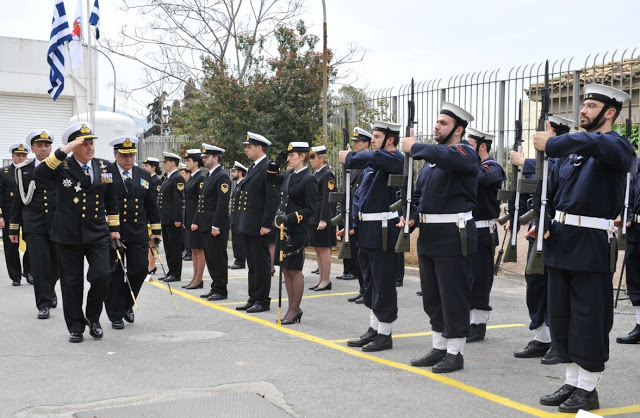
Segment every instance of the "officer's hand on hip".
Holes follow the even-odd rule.
[[[271,231],[271,229],[269,228],[261,227],[260,231],[260,235],[266,235],[270,233]]]
[[[220,235],[220,230],[215,228],[212,228],[211,232],[212,236],[215,236],[213,237]]]
[[[175,227],[179,227],[181,226],[181,222],[174,222]]]
[[[412,146],[418,141],[415,137],[414,131],[413,127],[410,131],[410,136],[408,137],[401,138],[401,145],[402,151],[406,153],[410,153],[411,151]]]
[[[327,224],[325,221],[320,221],[318,225],[317,230],[324,230],[326,228]]]
[[[198,226],[196,224],[192,224],[191,227],[191,231],[195,231],[198,230]]]
[[[19,242],[19,238],[18,235],[9,235],[9,237],[10,241],[14,244],[17,244]]]

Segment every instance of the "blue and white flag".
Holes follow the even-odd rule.
[[[72,40],[63,0],[57,0],[54,6],[54,10],[47,61],[51,68],[49,78],[51,88],[47,91],[55,101],[62,92],[64,88],[64,79],[65,65],[64,44]]]
[[[98,0],[95,0],[94,3],[89,20],[90,25],[95,27],[95,39],[99,39],[100,35],[99,31],[100,19],[99,4]]]

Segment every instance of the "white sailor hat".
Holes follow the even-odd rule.
[[[232,169],[244,171],[245,173],[248,171],[247,167],[246,167],[239,162],[238,161],[234,161],[234,165]]]
[[[159,159],[154,157],[148,157],[142,162],[145,164],[147,164],[153,166],[159,167]]]
[[[269,146],[273,144],[263,136],[255,133],[249,132],[247,132],[247,134],[246,141],[242,144],[247,145],[251,144],[256,145]]]
[[[54,137],[51,131],[43,129],[38,129],[40,130],[35,130],[31,132],[27,135],[26,140],[29,144],[33,145],[33,143],[37,141],[46,142],[52,143],[54,141]]]
[[[493,140],[496,136],[473,128],[467,128],[466,130],[468,137],[474,139],[479,142],[484,142],[490,144],[491,144]]]
[[[110,141],[109,146],[111,146],[121,154],[128,154],[137,153],[137,145],[139,141],[137,137],[131,136],[120,136]]]
[[[461,107],[455,104],[448,102],[442,102],[441,107],[440,114],[444,114],[449,116],[453,118],[462,126],[466,128],[469,122],[473,121],[474,117],[467,111]]]
[[[355,127],[353,133],[353,137],[350,139],[353,141],[368,141],[370,142],[372,138],[372,134],[358,127]]]
[[[547,119],[552,125],[565,126],[569,129],[571,129],[571,127],[575,126],[576,122],[573,120],[555,115],[549,114],[547,118]]]
[[[311,151],[312,151],[317,155],[327,154],[327,151],[326,146],[322,145],[323,146],[311,147]]]
[[[164,158],[164,162],[168,160],[176,162],[177,165],[179,163],[181,159],[181,157],[174,153],[168,152],[163,151],[162,153]]]
[[[372,131],[380,131],[385,133],[385,135],[399,135],[402,127],[402,125],[396,123],[380,121],[377,120],[373,122],[374,127]]]
[[[179,170],[187,170],[186,164],[183,163],[179,163],[178,166]]]
[[[190,158],[197,161],[201,161],[202,156],[203,152],[199,149],[189,149],[185,151],[184,159],[189,158]]]
[[[30,151],[30,146],[27,144],[23,142],[18,142],[20,143],[15,143],[10,146],[9,149],[9,153],[14,154],[28,154]]]
[[[211,155],[220,155],[224,153],[225,149],[215,146],[203,143],[202,145],[201,154],[202,156]]]
[[[62,143],[66,145],[69,142],[71,142],[76,139],[95,139],[98,137],[93,134],[94,130],[93,125],[87,122],[78,122],[73,124],[66,129],[62,135]]]
[[[584,86],[584,100],[591,99],[599,101],[612,106],[618,110],[620,110],[625,102],[631,98],[626,92],[607,85],[599,84],[589,84]]]
[[[290,142],[288,146],[287,151],[288,153],[295,152],[308,152],[310,151],[310,147],[308,143],[309,142]]]

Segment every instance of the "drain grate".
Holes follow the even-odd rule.
[[[179,417],[183,418],[218,417],[230,418],[235,417],[244,418],[251,417],[290,418],[290,415],[270,402],[258,393],[252,392],[237,392],[233,393],[211,394],[200,397],[191,397],[184,399],[154,401],[131,405],[88,410],[76,412],[74,416],[78,418],[147,418]]]

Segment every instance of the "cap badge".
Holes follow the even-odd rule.
[[[44,131],[40,134],[40,138],[43,139],[50,139],[50,136]]]
[[[289,151],[290,151],[294,148],[293,147],[292,143],[289,143],[288,150]]]
[[[129,148],[133,147],[133,145],[132,141],[128,138],[127,137],[123,143],[123,147],[125,148]]]
[[[201,151],[202,151],[203,154],[207,152],[206,148],[203,146]]]
[[[26,151],[25,147],[21,144],[20,143],[19,148],[18,146],[16,150],[19,151]]]
[[[91,130],[84,124],[81,126],[80,133],[85,134],[91,133]]]

